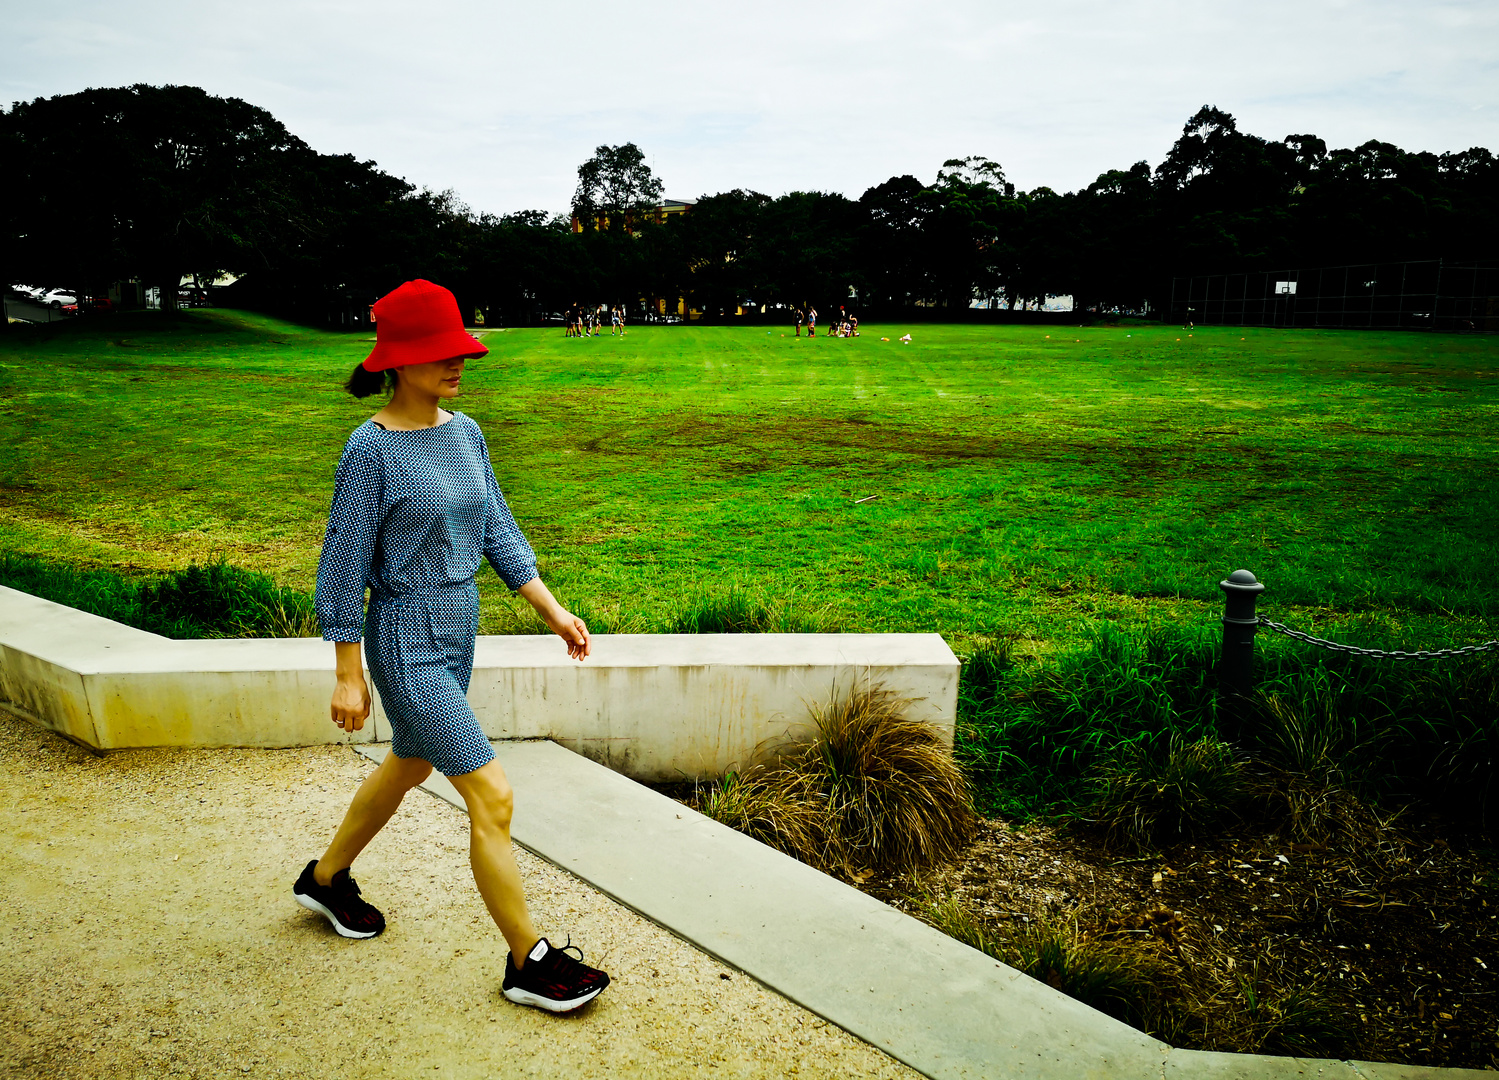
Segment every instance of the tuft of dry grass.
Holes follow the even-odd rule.
[[[1077,912],[1042,921],[1014,924],[1003,930],[986,926],[953,895],[929,903],[921,915],[933,927],[1080,1001],[1149,1032],[1160,1028],[1164,1005],[1178,982],[1169,966],[1157,954],[1109,934],[1085,929]]]
[[[1357,791],[1349,771],[1356,772],[1375,747],[1378,737],[1362,734],[1340,714],[1334,701],[1322,697],[1298,703],[1272,694],[1259,697],[1258,756],[1264,768],[1251,785],[1267,816],[1298,842],[1367,851],[1404,847],[1395,823],[1400,814],[1383,814]]]
[[[1138,849],[1213,828],[1233,813],[1245,795],[1244,764],[1230,745],[1207,736],[1188,743],[1173,734],[1162,753],[1137,742],[1123,744],[1110,759],[1095,770],[1099,786],[1095,807],[1097,822],[1107,830],[1110,839]]]
[[[800,778],[752,768],[748,773],[731,772],[709,787],[699,799],[697,808],[706,815],[757,840],[818,867],[840,864],[837,852],[840,846],[833,830],[825,793],[800,782]]]
[[[1268,963],[1239,970],[1212,938],[1197,932],[1175,912],[1159,906],[1126,917],[1082,907],[1031,921],[987,924],[956,896],[929,899],[915,913],[937,929],[1089,1005],[1171,1043],[1245,1053],[1268,1053],[1320,1056],[1337,1053],[1345,1046],[1349,1031],[1318,981],[1296,978]]]
[[[810,710],[816,733],[812,741],[782,757],[782,768],[824,793],[848,862],[878,869],[914,868],[954,858],[971,837],[976,821],[966,781],[952,754],[931,724],[908,717],[910,701],[880,687],[867,687]]]
[[[1397,853],[1403,850],[1405,841],[1397,824],[1401,812],[1385,813],[1327,773],[1306,775],[1268,767],[1251,783],[1252,791],[1262,805],[1266,818],[1277,825],[1281,832],[1297,842],[1342,850],[1359,852],[1368,857],[1380,852]]]
[[[857,876],[865,870],[907,870],[954,858],[971,837],[976,821],[964,776],[934,726],[908,716],[910,701],[872,685],[810,709],[814,732],[809,740],[782,747],[778,757],[709,785],[697,799],[698,810],[821,869]]]
[[[1324,1056],[1338,1054],[1349,1037],[1348,1025],[1317,981],[1280,981],[1270,978],[1258,961],[1243,973],[1220,969],[1196,971],[1189,1009],[1204,1043],[1242,1053]]]

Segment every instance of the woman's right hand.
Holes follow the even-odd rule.
[[[351,733],[362,728],[371,711],[371,699],[367,684],[362,674],[355,678],[339,678],[332,697],[331,714],[333,722],[343,730]]]

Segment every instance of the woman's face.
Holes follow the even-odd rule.
[[[404,366],[398,369],[398,377],[406,391],[440,398],[452,398],[458,396],[460,383],[466,361],[464,356],[434,362]]]

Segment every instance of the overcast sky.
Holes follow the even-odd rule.
[[[1499,4],[1492,0],[1181,2],[1174,0],[1062,0],[1058,2],[767,0],[759,4],[559,2],[224,0],[0,0],[0,93],[9,101],[140,82],[188,84],[263,106],[320,152],[351,152],[421,186],[452,189],[477,210],[565,209],[575,186],[577,166],[601,143],[637,142],[674,199],[746,186],[770,194],[815,189],[857,194],[893,175],[910,173],[929,181],[945,158],[975,154],[993,158],[1021,188],[1076,189],[1107,169],[1160,160],[1196,108],[1211,103],[1237,116],[1241,129],[1270,138],[1312,132],[1341,147],[1377,138],[1414,150],[1499,149]]]

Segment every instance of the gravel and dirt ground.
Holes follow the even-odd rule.
[[[416,791],[355,867],[362,888],[387,915],[389,930],[373,941],[347,941],[291,899],[290,884],[306,860],[318,853],[370,763],[346,748],[124,752],[101,758],[0,712],[0,1072],[9,1079],[265,1076],[317,1078],[570,1076],[913,1077],[917,1074],[524,851],[519,860],[541,931],[580,944],[588,960],[609,970],[615,981],[599,1000],[570,1017],[554,1017],[507,1003],[499,994],[507,946],[489,922],[467,868],[467,817],[438,800]]]
[[[1251,971],[1267,986],[1310,988],[1326,1001],[1343,1036],[1323,1048],[1323,1053],[1367,1060],[1482,1069],[1499,1068],[1499,854],[1481,837],[1459,834],[1437,822],[1411,821],[1381,844],[1344,848],[1299,844],[1247,830],[1136,857],[1110,848],[1086,829],[985,821],[976,840],[957,862],[921,876],[881,876],[861,886],[887,903],[919,915],[934,897],[954,896],[1000,936],[1026,922],[1048,925],[1074,920],[1084,933],[1138,941],[1186,979],[1215,975],[1228,986]],[[1251,1025],[1242,1014],[1245,1003],[1231,998],[1210,1003],[1217,1037],[1186,1039],[1195,1048],[1242,1051]]]

